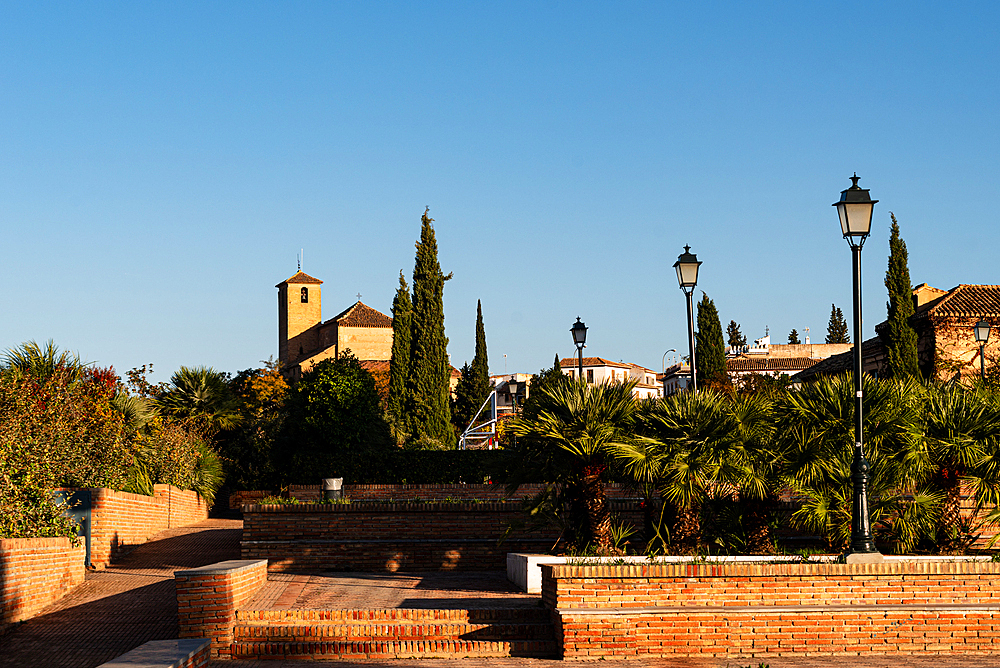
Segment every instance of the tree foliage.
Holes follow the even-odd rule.
[[[800,344],[799,336],[797,331],[794,327],[790,332],[788,336],[788,344]]]
[[[741,334],[740,325],[733,320],[731,320],[726,330],[728,346],[736,348],[746,347],[747,343],[746,335]]]
[[[304,471],[317,480],[327,477],[337,477],[344,469],[353,469],[369,457],[392,447],[391,433],[384,418],[373,378],[347,349],[339,357],[324,359],[307,371],[288,394],[288,413],[276,452],[276,459],[286,479],[301,480]]]
[[[413,278],[412,320],[410,366],[406,396],[405,414],[409,443],[417,447],[449,448],[454,446],[455,437],[450,418],[450,370],[444,324],[443,295],[444,283],[452,277],[441,272],[432,220],[425,211],[422,217],[420,241],[416,245],[416,257]]]
[[[408,287],[402,271],[400,271],[398,288],[392,304],[393,330],[393,341],[391,353],[387,416],[398,436],[403,429],[403,415],[407,400],[407,383],[410,373],[410,357],[412,342],[412,305]]]
[[[908,255],[905,241],[900,237],[899,226],[894,214],[890,212],[892,223],[889,243],[890,253],[884,282],[888,292],[886,331],[884,335],[888,357],[886,370],[889,377],[904,378],[908,377],[919,378],[917,354],[917,334],[909,322],[914,310],[908,263]]]
[[[825,342],[829,344],[845,344],[850,343],[850,339],[848,327],[841,309],[832,304],[830,317]]]
[[[460,433],[467,428],[478,410],[483,405],[491,390],[489,379],[488,362],[484,324],[483,325],[481,302],[477,302],[477,315],[475,332],[476,336],[475,356],[471,364],[465,364],[460,371],[461,375],[455,390],[455,397],[452,407],[452,418],[457,432]]]
[[[720,320],[714,302],[705,293],[698,304],[697,315],[696,350],[696,364],[699,383],[705,382],[728,383],[728,376],[726,367],[725,348]]]

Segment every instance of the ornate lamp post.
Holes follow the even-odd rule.
[[[571,331],[574,342],[578,350],[578,372],[581,379],[583,378],[583,350],[585,345],[588,327],[581,321],[580,317],[577,317],[577,321],[572,325]]]
[[[697,283],[698,273],[701,262],[697,258],[695,254],[690,253],[690,246],[686,244],[684,253],[678,256],[677,262],[673,265],[676,270],[679,286],[686,294],[689,343],[689,357],[692,383],[691,389],[697,392],[697,383],[693,310],[693,293]]]
[[[985,380],[985,366],[984,347],[988,340],[991,328],[991,324],[981,320],[974,325],[975,339],[980,344],[981,372],[981,377]]]
[[[859,177],[855,174],[851,179],[853,184],[849,189],[842,191],[840,200],[833,204],[838,210],[843,236],[852,250],[854,315],[854,376],[855,404],[854,419],[855,447],[852,468],[853,494],[851,544],[847,559],[849,563],[882,561],[882,555],[878,552],[871,534],[868,508],[867,487],[869,476],[869,465],[863,453],[863,419],[862,360],[861,349],[862,339],[861,250],[870,230],[874,204],[879,200],[871,200],[868,189],[861,189],[858,185]]]

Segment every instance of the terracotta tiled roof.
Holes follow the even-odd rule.
[[[275,287],[279,287],[284,284],[314,284],[318,285],[323,283],[323,281],[310,276],[299,270],[297,273],[285,281],[276,285]]]
[[[597,357],[583,357],[583,367],[611,366],[618,368],[631,368],[633,365],[625,363],[620,363]],[[572,369],[577,367],[579,363],[578,358],[575,357],[571,358],[565,358],[560,360],[560,367]]]
[[[337,322],[338,326],[349,327],[392,328],[392,318],[358,301],[353,305],[341,313],[334,317],[331,321]]]
[[[846,352],[835,355],[820,361],[815,364],[792,376],[791,381],[801,381],[810,380],[819,375],[827,375],[843,373],[851,370],[853,366],[853,349]],[[877,336],[866,340],[862,344],[862,356],[884,345],[882,340]]]
[[[961,284],[951,290],[944,296],[925,305],[926,309],[919,309],[929,316],[954,317],[1000,317],[1000,285],[975,285]]]
[[[817,364],[817,360],[804,357],[734,357],[726,360],[728,372],[762,372],[785,371],[800,371]]]

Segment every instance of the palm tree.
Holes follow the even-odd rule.
[[[0,361],[0,371],[12,374],[19,378],[32,377],[38,380],[56,379],[68,384],[80,382],[83,378],[88,365],[80,360],[79,356],[59,349],[51,339],[42,345],[32,340],[22,344],[17,348],[9,349]]]
[[[702,539],[701,514],[704,504],[710,500],[723,498],[739,502],[746,508],[773,495],[776,453],[771,445],[773,429],[772,401],[764,395],[735,395],[707,389],[696,393],[679,393],[664,399],[643,403],[639,419],[641,436],[625,447],[618,448],[616,454],[625,464],[626,473],[639,483],[656,490],[664,502],[659,521],[654,530],[662,548],[668,548],[668,542],[682,549],[693,549]],[[770,536],[749,537],[756,531],[766,530],[766,521],[761,526],[747,527],[745,547],[760,549]],[[664,518],[669,505],[673,527],[669,539],[662,534]]]
[[[612,548],[611,519],[605,496],[603,478],[618,448],[627,446],[632,440],[637,404],[632,392],[636,382],[588,384],[582,379],[571,380],[567,378],[540,389],[532,395],[535,408],[531,413],[518,416],[511,425],[511,430],[524,444],[524,449],[534,449],[534,457],[562,469],[561,477],[567,486],[576,489],[585,511],[583,544],[589,544],[606,553]]]
[[[175,416],[189,424],[200,427],[209,432],[232,429],[238,425],[241,419],[237,401],[228,387],[226,375],[209,367],[199,367],[189,368],[183,366],[171,376],[171,383],[167,390],[158,397],[158,402],[165,413]]]
[[[851,536],[853,487],[852,481],[854,388],[849,374],[822,379],[788,394],[779,409],[779,425],[785,464],[782,480],[803,503],[792,515],[793,523],[825,535],[833,548],[845,548]],[[910,550],[922,536],[932,536],[941,510],[942,494],[927,484],[926,445],[921,420],[924,397],[923,388],[913,379],[879,380],[866,376],[863,381],[866,411],[864,417],[864,446],[869,465],[869,515],[875,539],[896,553]]]

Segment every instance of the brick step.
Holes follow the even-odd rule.
[[[234,642],[231,647],[233,659],[323,659],[358,660],[381,659],[482,657],[526,657],[549,658],[558,656],[558,644],[553,640],[539,641],[524,640],[508,641],[452,640],[420,640],[416,641],[354,641],[304,642]]]
[[[551,623],[511,623],[507,622],[475,623],[428,622],[422,623],[282,623],[260,622],[254,623],[238,622],[234,627],[234,642],[313,642],[348,641],[352,642],[371,641],[509,641],[554,640],[554,630]]]
[[[316,624],[331,623],[367,623],[376,622],[399,623],[417,623],[442,622],[471,624],[501,622],[526,623],[551,623],[551,613],[545,608],[423,609],[386,609],[284,610],[237,610],[236,622],[300,623],[305,622]]]

